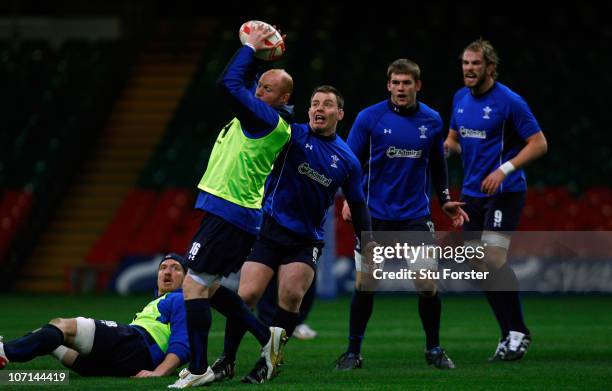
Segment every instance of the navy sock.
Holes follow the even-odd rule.
[[[372,313],[373,308],[374,296],[373,292],[365,292],[355,289],[352,298],[350,310],[349,340],[348,351],[350,353],[359,354],[367,325]]]
[[[504,292],[492,291],[486,291],[485,295],[494,314],[500,327],[501,337],[502,340],[508,336],[509,328],[508,320],[507,320],[504,307],[505,307]]]
[[[418,309],[426,338],[426,348],[429,350],[440,345],[439,336],[441,312],[441,302],[439,294],[436,291],[436,295],[427,297],[420,295],[418,297]]]
[[[18,362],[26,362],[43,355],[49,354],[59,346],[64,343],[64,336],[62,331],[54,325],[48,324],[35,331],[27,334],[17,339],[11,341],[4,344],[5,353],[9,361]]]
[[[270,337],[270,332],[268,326],[259,321],[242,300],[238,294],[223,286],[220,286],[211,299],[211,305],[228,319],[232,319],[236,322],[242,324],[248,331],[252,333],[262,346],[266,344]]]
[[[299,317],[297,323],[298,325],[304,323],[307,317],[310,312],[313,305],[316,294],[316,273],[315,275],[312,284],[306,292],[303,298],[300,306]]]
[[[297,325],[297,322],[299,317],[299,313],[295,313],[287,311],[282,308],[278,306],[275,313],[274,317],[272,321],[272,326],[279,327],[285,329],[287,336],[291,337]]]
[[[519,282],[513,269],[509,265],[505,264],[495,273],[502,279],[506,282],[504,287],[506,292],[503,292],[508,326],[510,330],[518,331],[529,335],[529,331],[525,325],[519,293]]]
[[[485,282],[487,300],[488,300],[498,321],[503,339],[507,337],[509,330],[522,331],[526,329],[523,322],[522,312],[518,295],[518,281],[514,272],[506,263],[500,268],[491,272],[489,279]]]
[[[227,318],[225,328],[224,344],[224,348],[223,355],[231,361],[234,362],[236,359],[237,352],[241,342],[247,330],[240,322],[236,322],[233,318]]]
[[[191,355],[189,366],[189,371],[193,374],[202,374],[206,372],[208,367],[208,358],[207,354],[208,344],[208,337],[212,321],[209,299],[192,299],[190,300],[185,300],[186,319],[190,345]]]

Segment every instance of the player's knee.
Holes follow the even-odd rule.
[[[477,272],[485,272],[489,271],[486,260],[469,259],[471,260],[468,261],[471,268],[473,270]]]
[[[55,319],[51,319],[48,323],[57,327],[61,329],[62,327],[62,323],[64,319],[60,318],[53,318]]]
[[[279,301],[284,305],[282,306],[286,308],[290,311],[295,312],[299,311],[299,308],[304,295],[304,290],[297,288],[294,287],[290,288],[281,289],[279,296]]]
[[[485,256],[486,262],[490,269],[496,270],[501,268],[506,263],[507,259],[507,249],[499,247],[489,246],[485,252]]]
[[[375,281],[374,281],[370,278],[368,273],[357,271],[356,273],[355,284],[355,288],[360,291],[369,290],[373,290],[373,288],[376,288]]]
[[[74,337],[76,334],[76,319],[55,318],[47,322],[56,327],[62,331],[65,337]]]
[[[208,288],[205,286],[197,282],[189,275],[184,278],[182,287],[183,293],[185,299],[193,299],[207,297],[208,295]]]
[[[420,281],[415,281],[415,287],[419,295],[426,298],[432,297],[436,295],[437,291],[437,286],[435,282],[431,280],[418,280]]]
[[[259,298],[259,297],[256,292],[249,290],[239,290],[238,294],[246,305],[250,308],[253,309],[257,305]]]

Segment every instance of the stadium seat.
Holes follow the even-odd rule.
[[[156,194],[153,190],[135,189],[130,192],[126,198],[112,221],[103,234],[95,243],[86,258],[87,262],[92,264],[117,263],[124,254],[124,249],[134,235],[142,226],[154,204],[156,199]]]

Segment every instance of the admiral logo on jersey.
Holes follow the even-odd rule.
[[[487,137],[487,132],[483,130],[478,130],[466,128],[462,126],[461,126],[459,130],[461,137],[470,138],[486,139]]]
[[[333,179],[326,177],[310,167],[308,163],[304,162],[298,166],[298,172],[303,175],[305,175],[310,178],[319,183],[327,187],[329,187]]]
[[[422,150],[404,149],[397,148],[394,146],[390,146],[387,150],[386,155],[390,158],[403,158],[401,157],[416,159],[421,158],[422,154]]]

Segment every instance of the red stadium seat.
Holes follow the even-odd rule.
[[[353,258],[354,254],[355,239],[355,235],[352,223],[346,222],[342,219],[342,210],[344,199],[345,197],[337,196],[335,200],[335,211],[336,209],[335,220],[336,257],[344,257]]]
[[[143,222],[151,211],[156,198],[156,194],[153,190],[135,189],[128,194],[119,210],[103,234],[92,247],[86,258],[87,262],[92,263],[118,263],[125,247],[133,237],[135,232],[141,227]]]
[[[161,252],[168,252],[170,240],[172,233],[176,231],[191,207],[191,191],[186,189],[167,189],[160,194],[148,219],[144,221],[139,231],[133,239],[125,249],[125,255],[151,254]]]
[[[590,188],[585,191],[584,196],[588,205],[594,208],[597,208],[606,203],[612,203],[612,189],[608,188],[598,187]]]
[[[32,193],[21,189],[8,189],[0,201],[0,261],[4,260],[6,254],[10,247],[12,242],[24,225],[30,214],[32,206]]]

